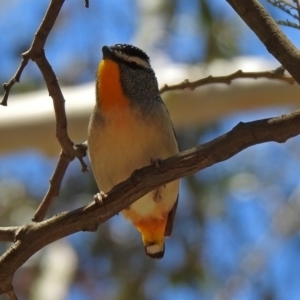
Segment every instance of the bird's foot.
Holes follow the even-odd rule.
[[[153,159],[152,157],[151,161],[151,165],[153,165],[157,168],[160,168],[161,162],[162,164],[163,159],[159,158]],[[156,191],[155,195],[159,195],[159,189],[157,189],[157,193]],[[159,200],[160,200],[160,197],[157,198],[157,196],[153,197]],[[167,186],[163,185],[164,188]]]
[[[107,194],[106,194],[102,191],[101,191],[95,195],[94,196],[94,200],[96,204],[101,205],[103,204],[104,200],[107,196]]]
[[[159,168],[163,160],[160,158],[153,159],[152,157],[151,161],[151,165],[153,165],[157,168]]]
[[[134,170],[131,175],[130,178],[131,182],[135,184],[138,182],[138,170]]]
[[[161,192],[161,187],[156,189],[153,191],[153,200],[155,203],[159,203],[160,202],[162,197],[161,194],[162,190]]]

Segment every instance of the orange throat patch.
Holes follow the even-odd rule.
[[[128,107],[130,102],[128,98],[124,95],[121,84],[120,77],[120,70],[118,65],[113,61],[109,59],[105,59],[100,62],[98,69],[98,73],[97,75],[98,79],[97,84],[98,94],[100,99],[97,99],[98,103],[100,106],[103,113],[116,109]]]

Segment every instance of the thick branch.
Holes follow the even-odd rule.
[[[36,252],[48,244],[61,238],[79,231],[93,231],[97,229],[98,225],[104,222],[131,204],[140,197],[154,189],[176,179],[189,175],[208,167],[216,163],[226,160],[250,146],[266,142],[272,141],[281,143],[292,137],[300,134],[300,110],[293,113],[274,118],[266,119],[245,123],[240,123],[229,132],[209,142],[181,153],[163,161],[158,169],[152,165],[136,171],[129,179],[113,188],[109,193],[103,205],[98,205],[94,203],[70,212],[65,212],[57,215],[45,221],[38,223],[31,223],[23,226],[19,231],[16,237],[16,242],[4,253],[0,259],[0,288],[3,292],[8,280],[15,271],[30,257]]]
[[[297,49],[284,34],[273,19],[264,8],[257,0],[226,0],[254,32],[266,47],[269,52],[278,60],[300,85],[300,53]]]

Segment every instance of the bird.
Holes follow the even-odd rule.
[[[162,160],[179,153],[177,141],[173,125],[168,111],[161,98],[155,73],[151,66],[149,56],[140,48],[127,44],[117,44],[102,47],[103,58],[98,65],[96,79],[96,102],[88,125],[88,152],[93,174],[100,192],[97,197],[101,198],[117,184],[129,178],[135,170],[152,164],[158,167]],[[165,237],[171,236],[178,200],[180,180],[175,180],[152,191],[142,197],[121,212],[132,223],[141,234],[146,255],[154,259],[160,259],[164,256],[165,248]]]

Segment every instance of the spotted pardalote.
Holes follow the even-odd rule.
[[[168,112],[160,96],[156,76],[150,64],[150,60],[146,53],[138,48],[131,45],[118,44],[109,47],[105,45],[102,49],[103,57],[97,70],[96,91],[96,104],[90,120],[88,132],[88,143],[89,155],[94,176],[100,191],[106,193],[119,183],[127,179],[135,170],[154,163],[159,165],[159,161],[178,153],[178,147],[172,123]],[[146,254],[152,258],[163,258],[165,248],[164,239],[171,235],[172,231],[174,218],[178,201],[179,179],[158,188],[142,197],[122,212],[125,218],[129,219],[141,234]]]

